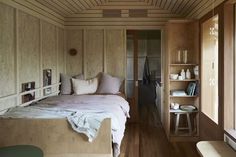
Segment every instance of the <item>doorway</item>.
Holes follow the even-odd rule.
[[[138,122],[142,120],[142,115],[144,110],[148,108],[153,108],[159,111],[159,115],[161,114],[161,110],[162,102],[161,98],[162,88],[162,76],[161,78],[162,72],[162,52],[161,43],[162,38],[161,34],[162,34],[161,30],[127,30],[127,67],[126,71],[127,73],[126,88],[127,98],[130,103],[131,111],[131,122]]]

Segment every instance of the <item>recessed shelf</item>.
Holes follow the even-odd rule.
[[[170,66],[195,66],[199,64],[191,63],[184,64],[182,63],[183,64],[179,63],[180,64],[177,63],[175,64],[170,64]]]
[[[200,79],[188,79],[180,80],[176,80],[170,79],[171,82],[185,82],[198,81]]]

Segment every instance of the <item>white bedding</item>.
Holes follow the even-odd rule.
[[[114,157],[118,156],[120,152],[120,146],[122,139],[124,135],[126,119],[129,115],[129,106],[127,101],[121,97],[116,95],[82,95],[78,96],[74,95],[64,95],[51,97],[39,102],[37,105],[26,107],[21,107],[13,108],[2,116],[0,117],[23,118],[59,118],[66,117],[74,130],[80,133],[85,133],[88,137],[89,141],[91,141],[96,137],[97,133],[102,121],[106,118],[111,118],[112,132],[114,151]]]

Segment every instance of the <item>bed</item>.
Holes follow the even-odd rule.
[[[0,117],[0,125],[1,126],[0,133],[0,146],[6,146],[20,144],[31,144],[40,147],[44,152],[44,157],[110,157],[119,155],[119,148],[124,134],[125,128],[126,118],[129,117],[129,106],[127,102],[123,97],[116,95],[63,95],[59,96],[50,97],[37,103],[37,104],[24,108],[20,107],[11,109],[11,110]]]

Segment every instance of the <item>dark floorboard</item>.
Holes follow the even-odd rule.
[[[142,105],[140,108],[140,123],[128,123],[127,126],[124,138],[122,142],[121,153],[120,157],[200,157],[197,152],[196,147],[196,143],[192,142],[179,142],[171,143],[168,141],[163,128],[160,121],[156,106],[154,105]]]

